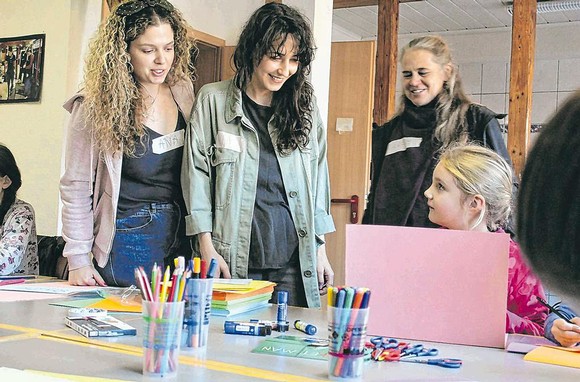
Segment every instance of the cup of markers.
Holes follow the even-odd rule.
[[[184,321],[183,322],[182,349],[204,349],[207,347],[211,309],[213,278],[217,264],[213,258],[206,273],[205,262],[196,257],[192,261],[192,277],[187,279],[184,295],[185,305]]]
[[[155,263],[151,275],[151,283],[142,267],[135,268],[135,277],[142,294],[142,315],[144,323],[143,348],[143,372],[144,376],[165,377],[171,377],[177,374],[179,360],[180,341],[183,323],[184,306],[183,295],[186,280],[183,267],[177,266],[172,276],[168,266],[162,276],[162,269]]]
[[[328,293],[328,305],[327,316],[328,320],[329,356],[328,370],[330,379],[337,380],[360,379],[362,376],[369,309],[370,290],[366,288],[360,288],[344,286],[329,288]]]

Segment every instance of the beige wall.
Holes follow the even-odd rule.
[[[8,37],[42,33],[46,34],[46,44],[41,101],[37,103],[24,103],[0,104],[0,141],[6,144],[13,151],[22,173],[23,185],[19,193],[19,197],[31,203],[35,209],[39,234],[53,234],[57,233],[58,211],[58,185],[60,172],[64,114],[61,106],[66,96],[65,91],[67,74],[68,42],[71,0],[46,1],[42,0],[2,0],[1,9],[0,37]]]

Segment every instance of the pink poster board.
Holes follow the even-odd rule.
[[[368,334],[409,339],[491,347],[504,348],[505,338],[509,236],[505,234],[404,227],[357,225],[346,225],[346,285],[371,288],[371,294]]]

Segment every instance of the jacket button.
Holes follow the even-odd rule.
[[[295,191],[290,191],[289,196],[292,198],[294,198],[299,194]]]
[[[306,270],[305,272],[304,270],[304,276],[308,278],[312,276],[312,272],[310,270]]]
[[[302,238],[306,236],[307,234],[307,233],[304,229],[300,229],[298,232],[299,237],[303,237]]]

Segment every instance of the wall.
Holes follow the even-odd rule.
[[[509,67],[511,52],[511,28],[500,29],[438,33],[451,45],[455,62],[459,65],[461,74],[466,90],[474,100],[487,106],[498,113],[508,114],[509,92]],[[572,47],[580,47],[580,23],[573,23],[539,25],[536,32],[536,46],[531,119],[534,124],[546,122],[549,117],[574,89],[580,88],[580,50]],[[334,26],[333,31],[333,41],[352,41],[357,39],[357,35]],[[401,35],[398,42],[399,48],[420,35]],[[397,99],[399,98],[400,90],[397,86]]]
[[[235,45],[239,34],[245,22],[254,10],[264,4],[264,0],[170,0],[174,5],[183,12],[184,15],[193,28],[225,40],[227,45]]]
[[[46,44],[41,101],[37,103],[24,103],[0,104],[0,141],[6,144],[13,151],[23,176],[23,185],[18,194],[20,198],[32,204],[35,209],[38,234],[55,234],[57,230],[58,202],[58,184],[60,175],[62,130],[64,114],[61,106],[66,97],[65,85],[67,76],[69,48],[68,41],[71,11],[71,0],[46,1],[32,0],[2,0],[0,31],[0,37],[8,37],[42,33],[46,33]]]

